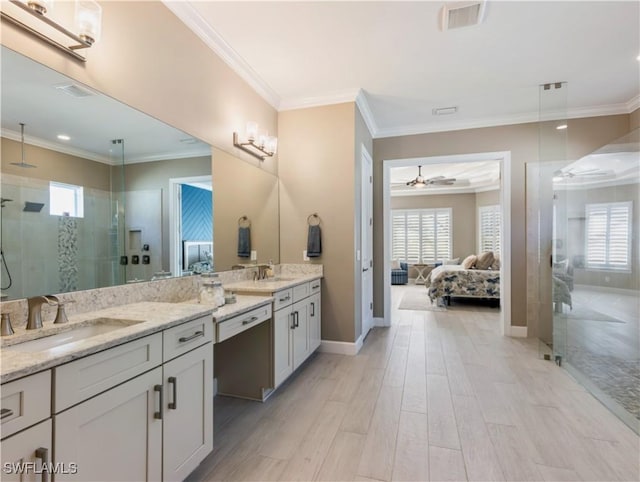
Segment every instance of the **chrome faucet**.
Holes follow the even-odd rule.
[[[41,313],[42,305],[46,303],[49,304],[51,299],[45,296],[35,296],[37,297],[27,298],[28,306],[28,322],[26,328],[27,330],[36,329],[42,328],[42,317]]]

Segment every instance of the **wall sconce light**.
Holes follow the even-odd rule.
[[[12,0],[8,2],[22,9],[15,12],[20,13],[25,12],[29,15],[23,21],[5,12],[4,6],[1,15],[2,19],[11,23],[49,44],[63,51],[78,60],[85,62],[86,58],[78,53],[77,50],[89,48],[100,38],[102,9],[99,4],[92,0],[75,0],[75,16],[74,25],[75,33],[47,16],[47,12],[51,10],[54,0]],[[51,27],[62,34],[62,40],[55,39],[32,26],[25,23],[33,18]],[[78,44],[65,45],[70,41],[63,39],[67,37]]]
[[[246,126],[246,141],[242,142],[237,132],[233,132],[233,142],[234,146],[242,150],[263,161],[267,157],[271,157],[277,152],[277,137],[265,135],[258,135],[258,124],[255,122],[248,122]]]

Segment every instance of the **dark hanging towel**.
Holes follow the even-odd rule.
[[[311,258],[320,257],[322,252],[321,241],[321,229],[319,225],[309,225],[308,230],[307,256]]]
[[[251,254],[251,246],[250,231],[250,227],[239,227],[238,234],[238,257],[249,258]]]

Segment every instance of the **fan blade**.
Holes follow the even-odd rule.
[[[434,184],[439,184],[437,185],[444,184],[449,185],[453,184],[456,180],[455,178],[444,178],[444,177],[441,179],[435,179],[435,178],[429,183]]]

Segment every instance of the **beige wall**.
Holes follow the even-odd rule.
[[[633,130],[637,128],[640,128],[640,109],[636,110],[630,114],[630,121],[629,130]]]
[[[273,133],[277,132],[277,112],[235,73],[184,24],[159,1],[146,1],[109,2],[103,1],[102,39],[86,52],[87,62],[81,63],[6,23],[2,24],[2,44],[16,51],[158,119],[254,165],[261,164],[255,158],[243,153],[232,146],[232,132],[243,132],[247,121],[252,120],[258,122],[262,129]],[[262,168],[277,173],[277,158],[264,161]]]
[[[280,242],[281,263],[300,263],[307,244],[307,217],[314,212],[321,218],[322,240],[322,256],[309,262],[323,264],[324,275],[322,297],[322,340],[353,342],[356,338],[354,308],[356,302],[354,276],[355,219],[356,185],[354,165],[356,109],[354,102],[329,106],[280,112],[278,121],[280,144],[279,162],[280,194]]]
[[[21,162],[21,143],[2,137],[1,142],[1,172],[4,173],[44,180],[49,180],[83,186],[87,188],[94,188],[109,192],[111,188],[111,178],[109,165],[70,155],[31,145],[25,145],[25,162],[37,166],[37,168],[23,168],[11,165],[12,162]]]
[[[397,196],[391,197],[391,209],[415,209],[438,208],[451,208],[453,225],[452,240],[452,258],[458,257],[463,258],[476,252],[476,193],[471,193],[458,194],[429,195],[417,196]],[[413,278],[418,274],[412,271],[408,275]]]
[[[247,216],[251,223],[251,249],[257,251],[257,261],[261,263],[276,262],[280,261],[279,248],[278,179],[275,175],[245,163],[239,163],[236,158],[223,151],[213,149],[213,174],[214,248],[214,262],[216,271],[229,270],[234,264],[251,262],[249,258],[241,258],[237,257],[238,237],[238,221],[240,217]]]
[[[525,326],[527,322],[526,309],[526,242],[525,209],[525,163],[538,160],[538,123],[523,124],[418,135],[374,139],[374,249],[375,253],[374,272],[374,309],[377,317],[384,313],[383,298],[383,243],[382,180],[383,160],[390,159],[413,158],[423,156],[436,156],[501,151],[511,151],[511,266],[512,274],[511,291],[512,301],[511,318],[513,326]],[[567,153],[569,159],[576,159],[629,132],[629,114],[569,120]]]

